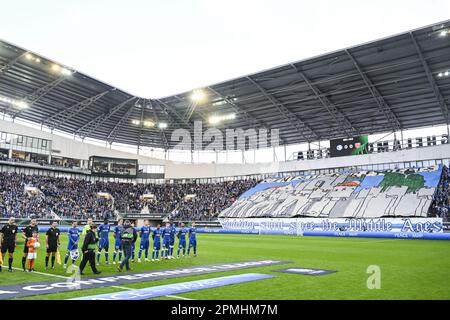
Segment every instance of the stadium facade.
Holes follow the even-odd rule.
[[[357,46],[337,51],[181,94],[155,99],[136,97],[54,61],[4,41],[0,41],[0,109],[4,116],[0,123],[0,171],[34,175],[116,183],[124,182],[158,184],[178,182],[215,183],[233,180],[291,179],[297,176],[320,176],[346,172],[361,173],[412,169],[421,171],[434,166],[443,170],[450,162],[449,128],[450,66],[450,21],[440,23]],[[413,213],[386,206],[380,215],[368,212],[368,217],[401,216],[426,218],[436,190],[440,188],[437,181],[432,192],[424,192],[425,202],[418,201]],[[234,205],[225,210],[228,218],[287,217],[305,216],[304,211],[320,216],[326,211],[306,208],[295,207],[295,214],[282,214],[291,211],[274,207],[272,213],[230,213]],[[364,217],[366,209],[352,212],[342,206],[327,211],[333,217]],[[261,149],[254,146],[256,129],[268,134],[267,144]],[[436,127],[436,134],[412,137],[405,134],[411,130]],[[179,150],[180,133],[183,129],[191,138],[188,150]],[[347,201],[357,201],[359,194],[350,194],[342,197]],[[221,138],[212,148],[212,132]],[[231,146],[225,143],[225,134],[232,133]],[[203,122],[203,128],[196,132],[195,125]],[[396,191],[406,194],[409,186]],[[357,205],[351,202],[348,207],[356,209]],[[359,149],[355,155],[349,149]],[[149,192],[140,196],[154,196]],[[402,187],[394,183],[391,187]]]

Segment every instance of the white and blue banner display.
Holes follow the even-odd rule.
[[[450,234],[443,234],[443,223],[442,218],[376,218],[372,219],[318,218],[223,218],[219,220],[224,230],[217,232],[226,233],[271,234],[306,236],[326,236],[359,237],[394,238],[446,239],[450,239]]]
[[[443,223],[442,218],[380,218],[368,219],[364,218],[358,219],[334,218],[249,218],[245,219],[237,218],[225,218],[219,220],[224,229],[257,230],[261,234],[266,233],[279,232],[285,234],[293,234],[300,235],[304,232],[313,231],[325,231],[374,232],[418,232],[439,233],[443,233]]]
[[[236,284],[259,280],[273,278],[274,275],[254,273],[247,273],[244,274],[207,279],[157,286],[134,290],[89,296],[72,299],[70,300],[141,300],[158,297],[195,291],[223,286],[227,285]]]

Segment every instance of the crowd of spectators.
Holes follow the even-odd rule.
[[[450,207],[449,198],[449,183],[450,179],[448,167],[444,166],[439,184],[435,193],[429,214],[432,217],[438,217],[443,218],[444,221],[448,221],[448,215]]]
[[[11,216],[24,218],[32,215],[39,218],[52,218],[56,215],[61,218],[78,219],[85,219],[91,215],[94,219],[112,218],[116,215],[125,212],[140,212],[144,209],[151,213],[169,214],[173,218],[177,220],[209,220],[216,217],[222,210],[231,205],[238,196],[250,188],[256,185],[257,180],[243,180],[206,184],[187,183],[165,184],[139,184],[80,180],[3,172],[0,176],[0,216],[7,217]],[[33,188],[35,192],[26,191]]]
[[[257,181],[255,180],[239,180],[213,184],[200,184],[202,185],[188,184],[184,185],[181,191],[184,194],[196,194],[193,198],[188,200],[184,200],[174,211],[170,216],[173,220],[203,220],[201,221],[211,220],[217,217],[218,213],[228,207],[243,193],[256,185]]]

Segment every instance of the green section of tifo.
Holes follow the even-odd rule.
[[[406,174],[395,172],[387,172],[384,174],[384,178],[380,184],[380,187],[382,187],[382,192],[385,192],[389,187],[396,186],[400,187],[401,186],[407,186],[407,192],[415,192],[419,189],[424,187],[425,181],[424,176],[417,174]]]

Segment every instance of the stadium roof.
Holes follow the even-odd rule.
[[[204,129],[208,128],[211,115],[235,115],[234,119],[227,120],[211,125],[220,129],[253,128],[279,129],[282,144],[289,144],[317,141],[363,134],[370,134],[444,124],[449,123],[450,85],[450,20],[445,22],[368,43],[322,55],[198,89],[205,98],[192,101],[192,91],[153,100],[135,96],[27,50],[0,40],[0,110],[14,118],[23,119],[71,134],[117,143],[154,147],[169,148],[178,143],[170,139],[173,129],[184,128],[193,132],[193,121],[202,120]]]

